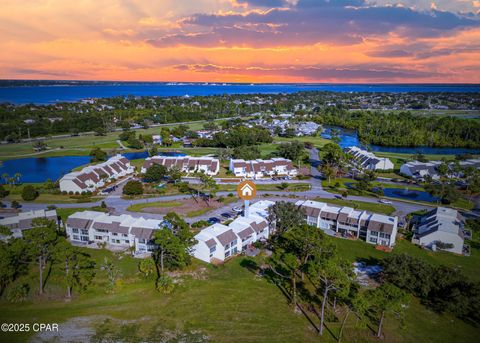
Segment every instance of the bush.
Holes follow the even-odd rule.
[[[23,200],[27,201],[31,201],[35,200],[38,196],[38,193],[36,189],[31,185],[28,185],[23,188],[21,196]]]
[[[207,221],[203,220],[201,220],[191,224],[191,227],[194,228],[203,228],[209,225]]]
[[[141,182],[139,181],[135,181],[131,180],[133,181],[128,181],[125,185],[123,189],[123,194],[128,195],[142,195],[144,190],[143,191],[143,186]]]
[[[234,194],[232,193],[228,193],[227,197],[228,196],[230,198],[234,197]]]
[[[20,208],[20,205],[18,201],[14,200],[11,202],[11,208],[16,209]]]
[[[2,198],[6,197],[9,193],[9,191],[5,189],[6,188],[2,185],[0,185],[0,198]]]
[[[7,294],[7,299],[9,302],[16,303],[24,301],[27,297],[30,289],[29,285],[25,283],[24,283],[13,286]]]
[[[162,292],[165,294],[169,294],[172,292],[173,292],[175,286],[172,278],[166,275],[164,275],[159,278],[156,284],[156,287],[157,291]]]

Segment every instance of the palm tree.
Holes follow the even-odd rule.
[[[3,173],[2,176],[3,180],[4,178],[5,184],[8,184],[9,174],[7,173]]]
[[[22,176],[22,174],[18,172],[14,174],[14,178],[15,178],[17,184],[19,183],[20,179]]]

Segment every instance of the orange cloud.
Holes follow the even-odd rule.
[[[342,3],[362,5],[355,12],[324,2],[328,9],[302,9],[302,1],[271,1],[271,5],[282,3],[284,7],[277,9],[254,6],[258,1],[204,0],[181,1],[166,0],[157,2],[104,0],[86,0],[73,4],[60,0],[26,0],[22,1],[4,0],[0,17],[0,74],[2,78],[47,79],[181,81],[274,82],[480,82],[480,32],[479,19],[473,15],[465,17],[448,12],[441,12],[442,1],[434,1],[438,9],[430,15],[406,7],[398,8],[367,7],[362,0],[342,0]],[[374,21],[381,14],[401,10],[410,15],[410,21],[401,21],[397,18],[382,17],[382,21]],[[321,12],[332,13],[327,21],[319,24],[317,15]],[[317,6],[322,0],[311,2]],[[473,0],[472,8],[479,5]]]

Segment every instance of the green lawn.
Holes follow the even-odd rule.
[[[392,253],[404,253],[424,259],[430,263],[439,265],[441,264],[456,268],[463,271],[467,276],[473,280],[480,282],[480,274],[478,268],[480,261],[480,251],[476,244],[473,244],[472,249],[471,256],[462,256],[447,252],[434,252],[422,248],[406,240],[397,238],[396,245]],[[361,259],[374,261],[390,254],[375,249],[375,246],[360,240],[355,241],[338,238],[335,242],[339,250],[340,254],[352,262]]]
[[[134,204],[128,207],[127,210],[129,211],[138,212],[142,212],[142,210],[146,208],[157,207],[163,207],[161,208],[170,207],[175,207],[180,206],[183,204],[181,202],[173,201],[157,201],[155,202],[150,202]]]
[[[103,136],[90,135],[50,139],[46,139],[45,141],[49,149],[60,149],[62,150],[45,151],[38,155],[31,155],[46,157],[72,155],[87,155],[92,148],[98,147],[109,150],[114,149],[120,149],[120,145],[115,141],[119,139],[120,132],[111,132]],[[34,154],[32,143],[26,143],[4,144],[0,145],[0,159],[11,159],[27,157],[21,155]],[[154,127],[152,128],[134,130],[139,134],[158,134],[162,127]],[[185,124],[192,130],[197,130],[201,129],[206,121]],[[169,124],[168,127],[174,127],[179,124]]]
[[[95,281],[84,294],[74,293],[74,299],[66,303],[62,298],[63,287],[59,287],[58,273],[55,269],[46,284],[46,295],[40,299],[36,297],[24,303],[10,304],[2,300],[0,304],[0,322],[32,323],[36,322],[59,323],[61,331],[66,322],[75,323],[80,316],[91,321],[94,327],[103,321],[99,315],[114,319],[112,326],[124,341],[140,341],[140,336],[148,334],[153,328],[186,331],[195,330],[209,336],[212,342],[334,342],[340,326],[339,322],[327,322],[324,337],[319,338],[309,321],[302,314],[294,314],[285,297],[276,285],[256,276],[246,268],[244,257],[238,257],[219,267],[204,264],[197,261],[189,269],[196,277],[185,275],[177,277],[178,283],[173,293],[166,295],[154,291],[154,280],[140,277],[137,267],[138,261],[125,255],[120,259],[106,250],[85,250],[100,264],[104,257],[111,258],[121,271],[121,282],[117,283],[113,293],[105,293],[106,275],[104,271],[98,270]],[[476,329],[454,318],[433,313],[414,300],[407,310],[404,324],[400,325],[398,320],[390,316],[385,319],[385,342],[474,342],[479,335]],[[352,315],[344,332],[343,342],[378,342],[369,328],[357,326]],[[0,341],[25,342],[33,333],[0,334]],[[21,281],[31,284],[33,294],[36,289],[36,273]],[[366,243],[337,240],[361,247],[369,247]],[[127,330],[128,325],[138,325],[138,330]],[[318,325],[318,318],[309,313],[311,320]]]
[[[311,187],[309,183],[288,183],[288,187],[285,189],[281,189],[280,184],[256,184],[258,192],[259,191],[283,191],[287,192],[288,191],[292,192],[299,191],[305,191],[310,189],[310,187]],[[222,191],[232,191],[232,192],[236,190],[237,185],[233,184],[220,184],[219,186],[219,190]]]

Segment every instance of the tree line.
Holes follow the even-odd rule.
[[[452,117],[436,116],[423,116],[415,115],[409,112],[389,113],[366,111],[351,111],[341,108],[332,107],[330,108],[317,109],[316,121],[326,124],[340,126],[345,128],[357,130],[359,138],[364,143],[387,146],[420,146],[480,148],[480,121]]]

